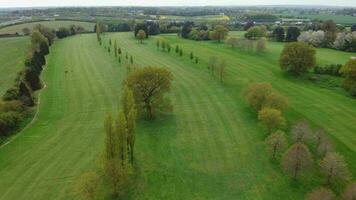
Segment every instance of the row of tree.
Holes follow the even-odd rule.
[[[242,50],[250,52],[254,50],[258,53],[264,52],[266,49],[266,39],[263,37],[259,38],[256,43],[254,40],[242,38],[232,37],[230,37],[225,40],[225,42],[226,44],[231,46],[231,48],[235,48],[236,47]],[[256,45],[254,44],[255,42],[256,44]]]

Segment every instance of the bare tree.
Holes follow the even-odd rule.
[[[343,157],[337,153],[328,153],[322,160],[320,164],[321,170],[322,174],[323,173],[327,180],[327,184],[329,184],[335,181],[348,181],[350,178],[350,173],[346,164]]]
[[[303,143],[311,139],[311,130],[308,123],[305,121],[300,121],[292,127],[292,133],[294,141],[297,142]]]
[[[297,179],[298,175],[307,170],[312,166],[313,161],[312,156],[307,146],[302,143],[296,143],[288,149],[286,153],[284,154],[281,162],[281,166],[285,173],[287,173],[287,174],[295,179]]]

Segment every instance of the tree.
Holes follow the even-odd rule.
[[[169,54],[171,50],[171,46],[168,42],[167,44],[167,51]]]
[[[117,40],[115,40],[114,43],[114,54],[116,58],[118,55],[118,51],[117,47],[118,49],[117,44]]]
[[[193,60],[194,59],[194,55],[192,51],[190,54],[190,59]]]
[[[297,27],[288,27],[287,31],[286,40],[288,42],[293,42],[297,41],[298,38],[300,34],[301,33],[299,28]]]
[[[323,129],[318,129],[315,133],[315,147],[316,151],[319,155],[324,156],[327,154],[325,153],[331,152],[332,148],[332,146],[331,142],[326,135]]]
[[[184,38],[188,38],[189,34],[191,31],[194,25],[194,22],[187,21],[185,22],[184,23],[181,30],[181,37]]]
[[[133,64],[133,58],[134,57],[130,56],[130,63]]]
[[[118,49],[118,54],[121,55],[122,53],[122,51],[120,47]]]
[[[27,36],[31,34],[31,30],[28,28],[26,27],[22,29],[23,34]]]
[[[144,39],[146,39],[146,32],[143,30],[139,30],[136,36],[136,38],[140,40],[140,41],[142,45]]]
[[[135,135],[135,130],[136,124],[137,112],[135,103],[133,93],[129,88],[125,87],[124,89],[122,102],[123,108],[123,109],[127,123],[127,135],[128,151],[130,156],[130,160],[132,164],[134,160],[134,155]]]
[[[215,71],[215,70],[218,66],[217,67],[218,63],[217,57],[213,56],[211,57],[210,57],[208,65],[208,69],[210,69],[212,73],[213,76]]]
[[[74,191],[75,193],[78,197],[78,199],[87,200],[96,200],[98,196],[98,189],[100,185],[100,177],[94,172],[89,172],[80,176],[80,177],[75,186]]]
[[[355,200],[356,198],[356,182],[352,182],[354,183],[349,184],[344,191],[342,195],[342,199],[345,200]]]
[[[228,34],[229,30],[225,26],[221,25],[217,25],[215,26],[213,31],[211,31],[210,38],[210,39],[214,40],[218,40],[216,41],[221,42],[221,40],[225,39]]]
[[[351,32],[356,32],[356,24],[353,24],[351,27]]]
[[[300,121],[293,126],[291,131],[294,142],[301,143],[303,143],[307,141],[310,141],[312,137],[311,132],[312,132],[310,128],[308,123],[305,121]]]
[[[109,160],[120,157],[117,151],[118,148],[119,150],[119,143],[117,134],[115,132],[113,125],[113,120],[111,115],[109,114],[108,114],[104,122],[104,126],[106,135],[105,140],[105,160]]]
[[[112,41],[110,37],[109,39],[109,45],[111,48],[112,45]]]
[[[41,44],[44,44],[47,48],[46,52],[42,52],[42,55],[47,55],[48,53],[47,54],[48,49],[48,42],[47,38],[46,38],[38,31],[33,31],[33,33],[31,35],[31,40],[32,48],[35,52],[36,51],[40,52],[41,50]]]
[[[157,50],[159,49],[160,45],[160,40],[156,40],[156,44]]]
[[[39,31],[43,36],[47,38],[48,42],[48,45],[51,46],[55,38],[56,37],[55,32],[54,30],[40,24],[38,24],[33,28],[35,31]]]
[[[180,48],[179,53],[180,57],[184,56],[183,55],[183,50],[181,49]]]
[[[259,53],[264,52],[266,48],[266,42],[265,38],[260,38],[257,42],[256,51]]]
[[[176,45],[175,51],[178,55],[179,51],[180,50],[178,45]]]
[[[344,75],[345,78],[342,84],[343,88],[351,94],[352,96],[356,97],[356,59],[351,59],[341,68],[340,72]]]
[[[300,42],[304,42],[312,45],[315,47],[322,47],[326,46],[327,42],[326,39],[325,32],[321,30],[317,31],[308,31],[304,32],[298,37],[298,41]]]
[[[287,140],[283,131],[279,130],[276,131],[276,132],[267,137],[266,142],[268,151],[272,156],[273,159],[275,159],[277,155],[283,152],[287,146]]]
[[[337,27],[333,20],[326,20],[322,25],[322,30],[325,31],[325,37],[327,44],[327,46],[331,46],[335,40],[336,37]]]
[[[293,179],[297,179],[298,176],[309,169],[313,163],[312,156],[307,146],[301,143],[296,143],[288,149],[286,153],[283,155],[282,159],[281,164],[283,171],[293,178]]]
[[[146,33],[146,37],[147,39],[149,35],[148,28],[148,27],[146,23],[139,23],[135,25],[134,32],[134,36],[136,37],[139,31],[142,30]]]
[[[68,28],[64,27],[60,27],[58,30],[57,32],[56,30],[56,35],[59,39],[64,38],[70,36],[70,30]],[[102,41],[98,39],[100,43]]]
[[[132,90],[136,104],[138,106],[138,110],[141,114],[144,110],[150,120],[154,119],[156,110],[160,110],[167,109],[167,107],[162,107],[163,105],[167,105],[167,99],[164,98],[164,94],[170,91],[171,87],[171,81],[173,78],[171,72],[164,68],[154,67],[144,67],[144,68],[136,70],[128,76],[127,81],[127,87]]]
[[[166,48],[166,43],[163,39],[163,41],[161,41],[161,47],[164,52]]]
[[[252,27],[256,25],[255,24],[253,21],[248,21],[244,26],[244,30],[246,31]]]
[[[198,58],[199,57],[195,57],[195,62],[197,65],[199,61]]]
[[[315,56],[316,52],[314,48],[305,43],[301,42],[294,42],[286,44],[280,56],[279,62],[281,69],[286,71],[291,72],[297,75],[307,72],[307,71],[315,66],[316,60]]]
[[[264,83],[253,83],[249,85],[248,86],[246,91],[245,94],[247,101],[250,105],[252,107],[257,111],[261,110],[263,106],[267,96],[269,94],[273,91],[272,85],[270,83],[266,83],[262,82]]]
[[[335,194],[330,190],[322,187],[320,188],[315,189],[306,195],[306,200],[335,200],[336,198]]]
[[[226,40],[226,44],[231,45],[232,48],[236,47],[236,45],[237,47],[239,43],[239,39],[235,37],[230,37]]]
[[[221,83],[222,83],[224,78],[226,74],[226,69],[225,71],[226,66],[226,62],[227,61],[223,60],[219,63],[219,69],[218,67],[219,73],[219,78]]]
[[[275,90],[271,91],[269,92],[271,93],[266,94],[266,95],[263,102],[262,103],[262,107],[265,108],[271,108],[276,109],[282,111],[283,111],[286,109],[287,109],[289,103],[287,97],[284,96],[277,91]]]
[[[326,178],[327,182],[327,184],[331,184],[332,182],[341,181],[341,182],[350,180],[350,173],[346,164],[343,157],[340,154],[336,153],[327,153],[325,157],[321,160],[320,165],[321,171]]]
[[[267,127],[269,133],[271,133],[273,130],[278,129],[284,126],[285,126],[286,122],[285,118],[282,115],[281,111],[275,109],[269,108],[264,108],[258,112],[258,118],[265,127]]]
[[[248,39],[257,39],[265,36],[266,32],[266,28],[261,26],[256,26],[249,28],[246,34],[245,32],[245,37]]]
[[[278,27],[274,29],[273,34],[272,32],[274,39],[278,42],[283,42],[285,38],[285,31],[283,27],[278,26]]]

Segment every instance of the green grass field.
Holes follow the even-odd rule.
[[[57,20],[59,21],[48,21],[34,22],[21,24],[9,26],[8,27],[0,28],[0,34],[13,34],[17,32],[18,33],[22,34],[22,32],[23,28],[27,28],[31,29],[38,24],[41,24],[48,27],[56,30],[60,28],[61,27],[68,27],[71,25],[79,25],[83,27],[86,31],[92,31],[94,27],[94,23],[89,22],[73,21],[63,21]]]
[[[263,142],[266,134],[262,127],[258,126],[256,115],[247,105],[242,94],[246,85],[252,81],[268,81],[283,94],[289,97],[291,106],[286,115],[290,123],[298,119],[308,119],[314,127],[319,126],[324,127],[337,145],[337,150],[344,155],[354,175],[356,171],[356,123],[356,107],[355,100],[350,98],[343,90],[322,88],[307,81],[291,77],[281,72],[277,63],[279,54],[283,47],[282,43],[269,43],[267,52],[261,54],[249,53],[230,48],[225,45],[212,42],[198,42],[180,39],[173,35],[158,36],[170,42],[172,46],[179,44],[184,50],[184,58],[178,57],[173,51],[169,54],[155,49],[156,38],[149,39],[142,45],[132,37],[132,33],[106,34],[105,41],[109,38],[116,39],[123,52],[133,56],[135,63],[144,66],[148,65],[165,67],[171,70],[174,76],[173,88],[170,96],[175,109],[171,115],[160,117],[154,122],[140,121],[138,128],[136,147],[137,173],[137,184],[130,194],[132,199],[303,199],[305,193],[322,183],[320,177],[313,175],[304,177],[299,185],[292,181],[282,173],[277,163],[270,161]],[[22,132],[16,140],[0,149],[0,199],[8,200],[15,199],[73,199],[71,192],[73,183],[81,173],[96,167],[96,160],[102,151],[104,138],[103,119],[107,112],[117,113],[122,82],[126,74],[124,66],[119,65],[116,60],[97,44],[95,34],[87,34],[67,38],[55,44],[49,57],[49,64],[43,76],[48,87],[41,92],[40,112],[37,119],[31,126]],[[222,84],[210,75],[206,67],[209,57],[214,55],[226,59],[228,65],[226,83]],[[325,49],[318,49],[318,63],[345,63],[351,54]],[[191,50],[200,58],[200,63],[196,65],[188,58]]]
[[[17,74],[24,66],[25,57],[28,50],[30,41],[28,37],[17,37],[15,38],[0,38],[0,72],[1,70],[0,77],[0,96],[2,96],[5,92],[8,89],[14,84],[14,80]]]

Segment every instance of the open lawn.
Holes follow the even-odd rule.
[[[24,28],[30,28],[28,29],[32,30],[32,28],[38,24],[41,24],[50,28],[57,30],[61,27],[67,27],[67,28],[71,25],[79,25],[83,27],[86,31],[93,31],[94,27],[94,23],[89,22],[73,21],[63,21],[58,20],[54,21],[44,21],[27,23],[9,26],[8,27],[0,28],[0,34],[13,34],[17,32],[18,33],[22,34],[23,27]]]
[[[28,37],[17,37],[15,38],[0,38],[0,76],[0,96],[2,96],[5,92],[8,89],[14,84],[14,80],[16,77],[18,72],[24,68],[24,63],[26,54],[28,51],[30,41]]]
[[[286,115],[290,123],[299,119],[307,119],[316,127],[324,127],[337,145],[337,150],[344,155],[354,174],[356,173],[356,119],[356,101],[348,96],[343,90],[323,88],[308,81],[288,76],[280,71],[277,62],[284,43],[269,43],[267,52],[259,54],[232,49],[226,45],[213,42],[198,42],[180,39],[173,35],[164,35],[150,38],[142,45],[134,39],[132,33],[107,34],[103,39],[106,46],[109,38],[116,39],[124,54],[132,55],[135,63],[144,66],[148,65],[165,67],[172,71],[174,78],[172,91],[170,95],[174,108],[173,114],[160,117],[153,122],[140,121],[137,132],[136,153],[137,182],[130,194],[131,199],[287,199],[303,199],[305,193],[324,182],[317,175],[304,176],[299,184],[292,181],[282,173],[277,163],[271,162],[266,152],[263,141],[266,136],[265,130],[259,126],[255,114],[247,105],[242,94],[247,84],[253,81],[268,81],[283,94],[289,97],[291,106]],[[104,138],[103,119],[107,112],[116,113],[121,89],[121,84],[126,74],[124,64],[120,65],[117,60],[98,45],[94,34],[76,36],[59,41],[53,46],[49,59],[49,64],[43,75],[48,88],[42,90],[39,117],[32,126],[20,133],[18,138],[6,146],[0,148],[0,199],[10,200],[15,199],[73,199],[71,192],[73,181],[83,172],[96,167],[96,161],[102,151]],[[226,59],[228,65],[226,83],[222,84],[216,79],[212,77],[207,69],[207,62],[212,55]],[[345,63],[351,54],[321,48],[318,52],[318,63]],[[156,49],[156,38],[163,38],[174,47],[177,43],[184,49],[184,58],[178,57],[173,50],[170,54]],[[200,58],[199,64],[195,64],[188,58],[191,51]]]

